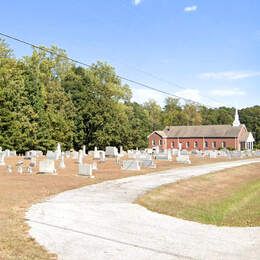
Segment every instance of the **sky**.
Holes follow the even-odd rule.
[[[33,43],[46,46],[55,45],[66,50],[70,57],[91,64],[99,60],[107,62],[113,66],[119,75],[138,81],[158,89],[211,106],[231,106],[239,108],[260,104],[260,0],[220,0],[216,1],[200,0],[90,0],[22,1],[1,1],[0,32],[12,35]],[[155,99],[162,107],[167,96],[130,83],[133,93],[133,100],[142,103],[150,99]],[[30,54],[32,49],[7,39],[7,41],[17,57]]]

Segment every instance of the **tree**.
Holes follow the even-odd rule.
[[[157,104],[155,100],[150,100],[144,103],[144,108],[148,113],[149,121],[151,130],[149,131],[162,130],[164,127],[162,123],[162,111],[161,107]]]

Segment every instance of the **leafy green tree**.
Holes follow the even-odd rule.
[[[155,100],[150,100],[144,103],[144,109],[148,112],[149,122],[151,130],[152,131],[158,130],[162,130],[164,127],[162,123],[162,108],[157,104]]]

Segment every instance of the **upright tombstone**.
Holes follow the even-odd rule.
[[[92,166],[92,170],[97,170],[98,169],[97,164],[96,162],[93,162]]]
[[[60,166],[59,164],[60,168],[64,169],[66,166],[65,165],[64,158],[65,154],[63,153],[62,152],[61,157]]]
[[[55,152],[56,156],[56,159],[59,159],[61,156],[61,146],[59,142],[57,145],[57,147]]]
[[[55,165],[55,161],[54,160],[46,159],[47,160],[40,161],[39,164],[39,173],[49,173],[53,174],[56,173]]]
[[[99,152],[100,156],[100,160],[101,162],[105,162],[106,158],[105,157],[105,152],[103,151],[101,151]]]
[[[176,157],[176,162],[181,163],[187,164],[191,164],[190,157],[189,159],[189,155],[181,155]]]
[[[256,150],[258,151],[255,151],[254,156],[259,157],[260,157],[260,150]]]
[[[36,159],[36,157],[32,157],[30,160],[30,162],[29,167],[33,167],[31,168],[36,167],[36,162],[37,164]]]
[[[215,151],[210,151],[209,153],[209,157],[210,159],[217,158],[217,152]]]
[[[55,160],[56,158],[56,153],[52,151],[47,151],[46,158],[47,156],[47,159],[51,160]]]
[[[78,160],[79,154],[77,151],[73,151],[72,153],[72,157],[74,160]]]
[[[86,156],[86,145],[83,145],[82,148],[83,156]]]
[[[172,157],[171,152],[166,153],[168,154],[164,153],[159,153],[155,155],[155,158],[158,160],[163,160],[172,161]]]
[[[5,164],[5,159],[4,161],[5,157],[5,153],[4,152],[0,152],[0,166],[6,165]]]
[[[116,147],[108,146],[107,146],[105,151],[105,155],[109,157],[114,157],[118,156],[118,149]]]
[[[78,162],[79,164],[83,164],[83,151],[81,150],[79,150],[78,158]]]
[[[124,170],[129,170],[140,171],[141,167],[140,169],[140,165],[139,161],[131,160],[123,160],[123,163],[121,169]]]
[[[160,150],[159,146],[156,146],[155,149],[155,154],[157,154],[161,151]]]
[[[92,165],[90,164],[79,164],[79,168],[78,175],[82,176],[86,176],[91,178],[95,178],[94,177],[92,174]]]
[[[152,159],[145,159],[138,161],[140,162],[140,166],[146,168],[156,168],[156,165]]]
[[[70,151],[66,151],[65,154],[66,158],[70,158]]]
[[[9,165],[7,167],[7,171],[10,175],[12,172],[12,167],[13,166]]]
[[[23,173],[23,169],[22,165],[18,165],[20,166],[17,166],[17,170],[18,174],[22,174]]]
[[[178,152],[177,156],[180,156],[181,154],[182,147],[182,143],[178,143]]]
[[[97,149],[97,147],[95,147],[94,149],[93,156],[94,161],[95,160],[99,160],[100,158],[100,153]]]

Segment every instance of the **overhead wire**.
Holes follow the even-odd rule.
[[[183,100],[189,103],[193,104],[197,106],[205,106],[211,108],[216,108],[212,106],[207,104],[187,98],[178,95],[153,87],[149,85],[136,80],[131,79],[127,77],[119,75],[117,75],[120,79],[148,89],[152,90],[157,92],[174,98],[177,99]],[[0,35],[4,37],[18,42],[24,44],[33,48],[41,50],[56,56],[59,57],[66,59],[74,63],[90,68],[91,66],[90,64],[83,62],[62,54],[59,54],[45,47],[37,45],[21,39],[2,32],[0,32]],[[184,89],[186,88],[180,86],[180,85],[174,83],[174,85],[179,87],[180,88]],[[163,79],[158,77],[157,78],[162,81],[167,81]],[[221,103],[219,102],[215,100],[215,102]],[[143,73],[148,73],[143,71]],[[151,75],[153,74],[149,73],[151,77]],[[167,83],[170,84],[170,82]]]

